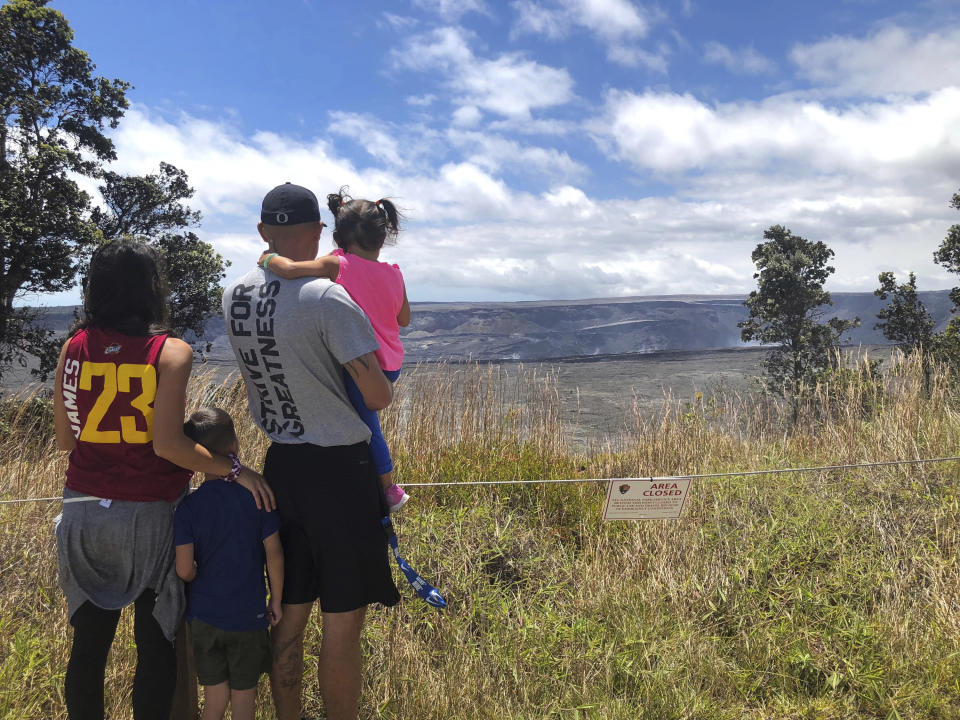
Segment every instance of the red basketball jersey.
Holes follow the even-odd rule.
[[[69,423],[78,443],[69,458],[66,484],[71,490],[109,499],[147,501],[173,501],[180,495],[193,473],[155,455],[153,448],[153,407],[157,386],[157,361],[167,335],[128,336],[95,328],[80,331],[70,340],[65,359],[62,378],[62,393]]]

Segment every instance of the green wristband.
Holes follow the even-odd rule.
[[[273,258],[278,256],[280,253],[270,253],[262,260],[261,267],[264,269],[268,269],[269,263]]]

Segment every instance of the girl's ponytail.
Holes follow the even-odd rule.
[[[395,205],[388,199],[382,198],[376,202],[375,205],[378,211],[385,217],[387,229],[387,235],[396,236],[399,231],[399,213]]]
[[[332,193],[327,195],[327,199],[328,207],[336,220],[339,215],[341,210],[344,205],[351,200],[350,196],[346,193],[347,187],[343,185],[337,193]]]

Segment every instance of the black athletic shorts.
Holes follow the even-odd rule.
[[[325,447],[308,444],[271,444],[266,455],[263,474],[274,493],[281,523],[280,536],[284,552],[285,572],[282,602],[286,604],[309,603],[319,599],[322,612],[348,612],[376,602],[390,607],[399,601],[399,593],[393,581],[389,562],[387,539],[380,520],[389,513],[367,442],[354,445]]]

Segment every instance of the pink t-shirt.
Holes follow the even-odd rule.
[[[352,298],[368,317],[380,347],[375,353],[382,370],[400,370],[405,351],[399,335],[397,316],[402,307],[404,298],[404,281],[399,267],[395,264],[367,260],[356,255],[346,253],[340,248],[332,253],[340,258],[339,273],[335,281],[345,288]]]

